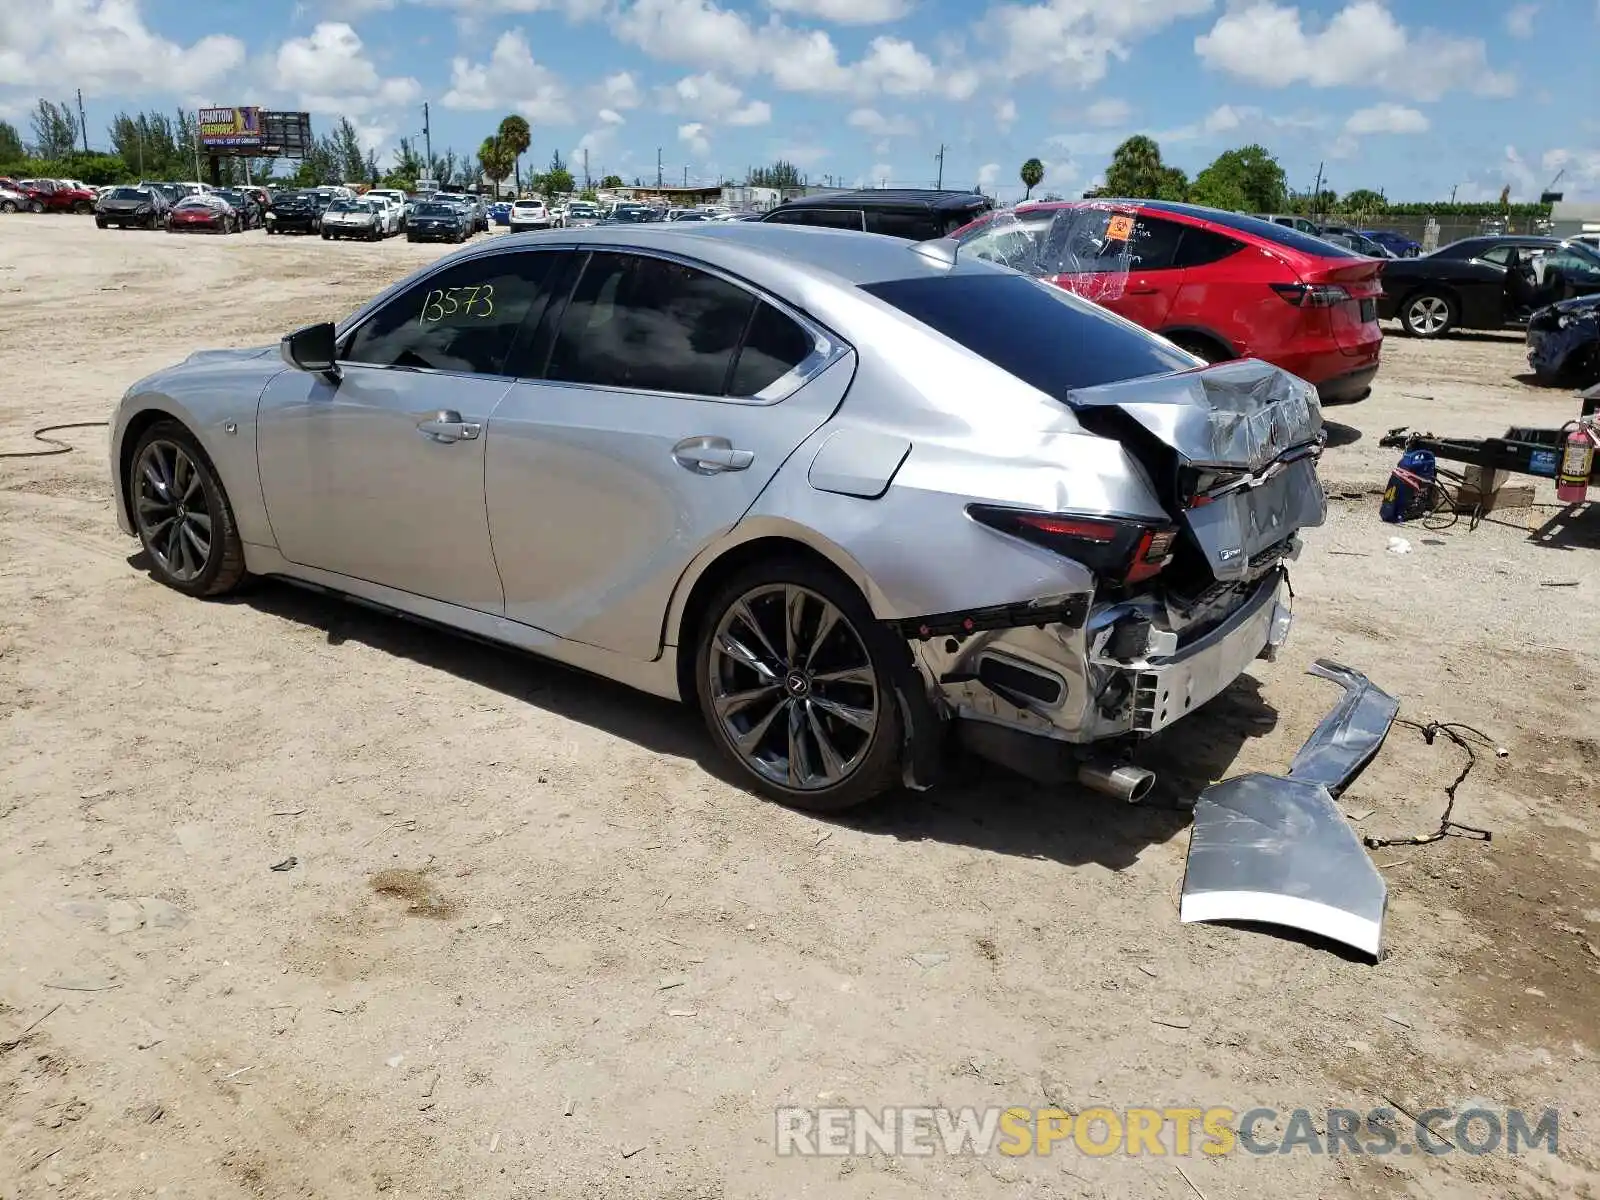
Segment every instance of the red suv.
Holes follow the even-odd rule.
[[[97,194],[88,188],[74,186],[70,181],[43,179],[25,179],[18,182],[17,189],[24,197],[24,206],[28,211],[36,213],[51,211],[86,213],[93,212]]]
[[[1323,401],[1364,399],[1378,368],[1382,339],[1377,313],[1382,263],[1291,228],[1232,213],[1186,204],[1152,201],[1029,202],[1007,213],[988,214],[951,234],[971,251],[1021,269],[1087,297],[1211,362],[1240,357],[1264,359],[1316,385]]]

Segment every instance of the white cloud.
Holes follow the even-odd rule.
[[[978,186],[982,188],[993,188],[998,179],[1000,164],[991,162],[982,165],[979,170],[977,180]]]
[[[775,143],[771,149],[771,158],[788,161],[802,168],[814,166],[830,156],[831,151],[826,144],[808,141]]]
[[[411,77],[382,77],[364,50],[363,42],[350,25],[340,22],[320,22],[308,37],[293,38],[281,43],[273,61],[273,84],[276,89],[294,94],[308,111],[331,113],[358,118],[376,109],[410,104],[422,94],[419,83]]]
[[[1203,129],[1208,133],[1218,134],[1234,131],[1248,121],[1259,120],[1260,110],[1246,106],[1236,106],[1224,104],[1210,112],[1203,122]]]
[[[223,77],[245,61],[244,43],[231,36],[211,35],[184,46],[154,33],[144,25],[137,0],[12,0],[0,6],[0,87],[49,89],[52,94],[80,87],[89,96],[167,93],[201,88]]]
[[[606,108],[602,108],[597,112],[597,117],[603,124],[615,126],[625,123],[625,118],[619,113],[612,109]]]
[[[699,118],[705,121],[737,126],[750,126],[767,123],[771,118],[771,108],[765,101],[757,100],[746,101],[740,88],[723,80],[712,72],[686,76],[670,87],[662,89],[662,106],[665,110]]]
[[[802,17],[809,17],[842,25],[861,25],[885,23],[899,20],[911,11],[909,0],[768,0],[769,6],[778,11]]]
[[[1017,107],[1014,100],[1010,98],[1005,98],[996,104],[995,113],[996,122],[1003,131],[1008,130],[1015,121],[1017,116]]]
[[[893,181],[894,169],[891,164],[883,162],[873,163],[869,175],[865,181],[864,186],[884,186],[888,183]]]
[[[641,94],[637,83],[629,72],[623,71],[607,76],[599,87],[605,107],[617,110],[637,107],[641,102]]]
[[[870,107],[862,107],[854,110],[847,115],[846,124],[860,130],[869,137],[884,138],[911,136],[917,132],[917,124],[909,118],[901,115],[887,116]]]
[[[710,142],[705,136],[706,126],[700,122],[691,122],[679,126],[677,133],[679,140],[685,143],[693,154],[697,157],[704,158],[710,151]]]
[[[1522,39],[1532,37],[1534,30],[1534,20],[1539,10],[1539,5],[1528,3],[1516,5],[1507,12],[1505,19],[1505,27],[1511,36]]]
[[[630,0],[612,14],[611,25],[617,37],[657,59],[743,77],[765,73],[780,88],[788,91],[843,94],[863,99],[880,92],[896,95],[937,94],[958,100],[972,97],[982,79],[977,69],[951,64],[938,66],[908,40],[886,36],[875,37],[858,63],[842,64],[837,47],[826,31],[791,27],[775,16],[758,28],[743,12],[722,8],[713,0]]]
[[[1316,87],[1373,86],[1421,100],[1434,100],[1451,90],[1469,90],[1483,95],[1502,96],[1515,92],[1514,77],[1490,69],[1484,41],[1423,30],[1413,35],[1400,25],[1380,0],[1354,0],[1313,33],[1306,30],[1300,9],[1270,0],[1250,0],[1224,13],[1209,31],[1195,38],[1195,51],[1207,66],[1262,86],[1283,87],[1303,83]]]
[[[475,63],[459,55],[451,63],[451,88],[441,100],[446,108],[477,111],[511,109],[534,122],[560,124],[572,119],[565,86],[551,71],[534,60],[526,39],[519,31],[507,31],[497,40],[487,63]]]
[[[1354,135],[1387,133],[1392,134],[1417,134],[1427,132],[1430,127],[1429,119],[1416,109],[1392,103],[1380,103],[1359,110],[1351,114],[1344,126],[1346,133]]]
[[[1045,73],[1056,84],[1090,86],[1105,77],[1110,61],[1127,59],[1131,42],[1155,32],[1176,20],[1210,11],[1214,0],[1048,0],[1034,4],[1000,4],[993,8],[986,20],[1001,43],[1001,72],[1010,79]]]
[[[1089,124],[1103,127],[1112,126],[1121,126],[1127,123],[1132,114],[1132,107],[1127,101],[1115,98],[1106,98],[1093,103],[1084,111],[1083,118]]]

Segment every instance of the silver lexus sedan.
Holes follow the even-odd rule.
[[[1086,784],[1137,800],[1152,778],[1128,763],[1132,744],[1208,701],[1287,636],[1286,564],[1325,509],[1315,470],[1323,423],[1312,387],[1253,360],[1211,366],[1092,304],[939,242],[770,224],[723,222],[605,227],[508,236],[446,256],[388,289],[339,324],[310,325],[264,348],[203,351],[132,386],[115,412],[111,460],[121,528],[140,539],[156,578],[193,597],[222,596],[254,576],[277,576],[519,648],[699,707],[717,744],[748,786],[787,804],[823,811],[852,806],[898,783],[927,787],[953,728],[1002,762],[1041,746],[1063,754]]]

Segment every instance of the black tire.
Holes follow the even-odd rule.
[[[419,240],[416,236],[411,234],[406,234],[406,240],[410,243],[415,243]]]
[[[8,199],[0,202],[0,212],[7,213],[14,213],[18,211],[18,204],[14,201]]]
[[[178,421],[162,420],[144,431],[128,460],[131,466],[125,484],[129,508],[150,565],[151,574],[161,583],[193,597],[222,596],[239,588],[247,579],[243,548],[231,506],[211,461],[193,435]],[[183,580],[166,567],[163,552],[157,547],[139,519],[140,480],[137,469],[147,449],[157,442],[179,447],[193,465],[212,525],[208,557],[195,577]]]
[[[36,199],[28,202],[27,208],[30,213],[41,214],[45,211],[45,205],[40,201]]]
[[[1209,365],[1230,360],[1236,356],[1212,339],[1201,334],[1181,332],[1169,335],[1169,340],[1182,349],[1202,359]]]
[[[108,227],[108,223],[105,218],[96,216],[95,222],[98,229],[105,229]]]
[[[331,235],[328,231],[324,230],[320,233],[323,240],[331,240]]]
[[[93,204],[88,201],[80,200],[74,202],[72,211],[79,214],[87,214],[93,211]]]
[[[1443,292],[1425,289],[1409,294],[1401,305],[1398,314],[1403,334],[1407,336],[1429,339],[1443,337],[1453,329],[1459,317],[1454,298]]]
[[[784,805],[812,812],[835,812],[857,806],[898,785],[904,732],[892,665],[904,649],[876,619],[856,587],[832,569],[800,559],[779,558],[750,565],[734,574],[713,594],[698,623],[694,651],[695,695],[711,736],[741,782],[753,790]],[[836,784],[798,788],[787,786],[758,771],[734,745],[713,701],[713,649],[721,622],[741,600],[757,589],[794,584],[836,608],[840,621],[835,633],[810,648],[805,675],[826,649],[841,645],[830,638],[844,638],[852,653],[864,650],[873,681],[873,728],[846,760],[855,764]],[[816,715],[811,701],[822,698],[820,677],[802,694],[783,689],[776,707],[805,703],[807,715]],[[823,713],[832,737],[849,736],[850,727]],[[813,754],[823,757],[815,734],[802,734],[811,741],[799,757],[802,763]],[[860,705],[864,684],[847,683],[852,700]],[[724,655],[715,669],[724,670],[732,662]],[[838,707],[840,692],[828,698]],[[779,725],[777,718],[766,718],[773,728]],[[829,742],[836,755],[841,745]],[[752,717],[752,726],[764,718]]]

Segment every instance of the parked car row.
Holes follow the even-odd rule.
[[[0,177],[0,212],[68,212],[86,214],[94,211],[96,196],[95,190],[77,180]]]

